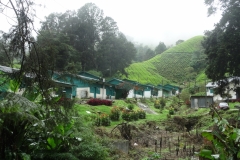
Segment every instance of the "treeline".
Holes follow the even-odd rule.
[[[32,46],[29,51],[35,52],[36,49],[39,54],[35,57],[29,57],[29,60],[38,62],[43,61],[50,68],[56,71],[67,71],[72,72],[94,70],[101,72],[103,76],[110,76],[114,73],[119,72],[124,74],[124,69],[131,64],[136,54],[136,50],[133,44],[127,40],[124,34],[119,31],[117,24],[111,17],[104,16],[104,12],[92,3],[88,3],[76,11],[68,11],[64,13],[53,13],[46,17],[46,18],[41,24],[41,28],[37,37],[34,41],[36,45]],[[3,39],[5,39],[4,34],[1,38],[1,53],[0,57],[3,57],[5,48],[7,49],[8,42]],[[2,62],[11,61],[8,63],[13,63],[13,59],[6,59]]]
[[[93,3],[88,3],[76,11],[67,11],[64,13],[53,13],[47,16],[44,21],[41,22],[41,28],[38,32],[38,37],[30,39],[32,44],[24,49],[30,54],[25,55],[24,60],[27,68],[31,67],[30,72],[38,66],[39,64],[47,70],[52,70],[60,72],[64,72],[65,71],[75,73],[81,71],[88,71],[92,70],[97,71],[99,76],[110,77],[117,73],[128,75],[127,74],[124,69],[134,62],[142,62],[152,58],[158,54],[160,54],[169,48],[163,42],[159,42],[155,49],[151,49],[150,47],[128,41],[125,35],[119,31],[117,24],[111,17],[104,16],[104,12]],[[8,33],[10,34],[2,34],[0,38],[0,65],[4,65],[14,67],[13,64],[20,63],[17,58],[21,59],[21,56],[17,57],[16,48],[8,47],[13,44],[19,46],[16,42],[16,34]],[[26,31],[26,33],[31,32],[29,27]]]
[[[42,24],[39,36],[37,38],[38,45],[43,55],[51,55],[55,61],[54,66],[56,70],[64,71],[95,70],[101,72],[103,76],[110,76],[114,73],[119,72],[124,74],[124,68],[130,65],[136,54],[136,50],[133,44],[127,40],[124,34],[119,31],[117,24],[111,17],[105,17],[103,11],[94,4],[92,3],[87,3],[77,11],[68,11],[62,14],[54,13],[50,14]]]

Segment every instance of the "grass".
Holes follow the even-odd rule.
[[[111,110],[112,107],[116,106],[125,108],[130,103],[126,103],[125,100],[115,100],[112,106],[104,106],[106,105],[97,106],[83,105],[75,104],[75,107],[78,113],[90,121],[97,117],[98,113],[98,112],[103,113],[110,114]],[[146,114],[146,119],[140,119],[137,121],[132,121],[128,123],[140,124],[144,123],[147,121],[161,121],[167,119],[168,110],[166,109],[163,110],[161,114],[160,111],[160,110],[153,107],[153,102],[152,102],[149,100],[147,100],[148,103],[146,104],[150,103],[150,108],[157,112],[158,113],[157,115],[153,114]],[[118,121],[111,121],[111,126],[107,127],[108,128],[112,128],[121,123],[125,121],[123,120],[120,115],[120,120]],[[134,110],[138,110],[139,108],[135,103],[134,108]],[[91,113],[88,113],[89,112]]]
[[[84,118],[88,120],[88,122],[92,121],[97,117],[98,113],[99,112],[103,113],[110,114],[111,110],[112,107],[116,106],[120,107],[124,107],[128,105],[127,101],[125,100],[115,100],[115,101],[112,106],[103,106],[105,105],[98,106],[82,105],[76,104],[75,107],[79,114],[83,116]],[[211,110],[208,108],[203,108],[193,109],[183,105],[178,112],[174,113],[176,114],[171,117],[175,116],[194,117],[200,116],[201,117],[199,123],[203,124],[199,127],[200,130],[204,130],[208,129],[215,124],[209,112]],[[139,125],[147,122],[148,121],[162,122],[168,120],[168,116],[169,112],[168,108],[172,101],[173,100],[169,99],[164,110],[160,114],[160,110],[155,108],[154,107],[153,99],[145,99],[144,101],[147,106],[151,109],[158,113],[156,114],[146,114],[146,119],[140,119],[137,121],[133,121],[129,122],[130,124]],[[230,109],[231,110],[225,111],[221,111],[219,112],[222,117],[227,119],[232,118],[237,118],[238,112],[234,107],[236,104],[240,104],[240,103],[236,102],[237,103],[229,103]],[[112,129],[119,124],[123,123],[124,121],[120,115],[120,120],[118,121],[111,121],[111,126],[105,127],[108,131]],[[133,110],[137,110],[139,109],[136,104]],[[91,112],[92,113],[87,113],[87,111]]]

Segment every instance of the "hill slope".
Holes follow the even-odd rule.
[[[156,56],[149,60],[139,63],[135,63],[131,65],[127,68],[125,70],[129,75],[128,77],[129,79],[137,81],[144,84],[149,83],[157,85],[158,84],[165,84],[170,82],[179,83],[184,81],[188,79],[188,75],[193,73],[190,72],[194,72],[190,66],[190,65],[192,57],[192,54],[197,51],[201,51],[202,50],[201,41],[203,40],[203,36],[196,36],[174,47],[167,50],[161,54]],[[123,77],[121,78],[125,78],[127,77]]]

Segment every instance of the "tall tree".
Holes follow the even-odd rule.
[[[40,54],[39,58],[41,58],[41,60],[46,60],[48,64],[52,64],[52,69],[59,72],[63,71],[74,72],[80,71],[80,67],[82,67],[74,60],[77,56],[77,51],[70,45],[69,44],[69,37],[68,37],[62,33],[57,33],[46,31],[40,31],[40,34],[37,39],[37,48]],[[76,67],[72,68],[72,66],[74,63]]]
[[[0,65],[9,66],[11,66],[13,63],[13,57],[11,55],[8,51],[8,47],[9,47],[8,43],[2,38],[0,40]]]
[[[198,73],[200,71],[204,69],[205,69],[206,65],[206,61],[205,63],[206,58],[206,54],[202,53],[204,52],[199,51],[195,51],[192,55],[192,57],[191,61],[190,66],[194,68],[194,71]]]
[[[148,49],[151,49],[147,46],[143,46],[142,44],[135,44],[135,47],[137,51],[136,56],[134,60],[138,62],[140,62],[144,61],[144,58],[146,53]]]
[[[13,75],[11,76],[15,79],[17,83],[22,83],[22,81],[26,76],[26,74],[31,76],[33,80],[28,82],[30,83],[24,85],[30,88],[35,84],[38,83],[39,88],[39,92],[41,92],[43,96],[49,96],[44,91],[52,86],[51,76],[45,71],[49,70],[48,65],[42,63],[44,62],[36,58],[36,61],[27,61],[31,57],[36,57],[40,56],[38,51],[36,49],[36,44],[34,39],[32,35],[35,30],[33,24],[34,19],[35,15],[35,11],[34,9],[35,5],[34,1],[30,0],[9,0],[7,1],[0,1],[0,5],[5,7],[3,8],[6,10],[11,14],[9,15],[14,14],[14,16],[10,17],[14,23],[11,27],[8,33],[2,33],[2,39],[4,43],[2,43],[5,53],[9,58],[10,61],[14,60],[14,63],[18,63],[21,69]],[[13,62],[11,62],[11,67],[13,67]]]
[[[147,60],[153,58],[155,55],[154,51],[149,48],[146,52],[144,58],[144,60]]]
[[[158,46],[155,48],[155,52],[156,54],[160,54],[166,50],[167,50],[167,48],[165,44],[163,43],[165,42],[159,42]]]
[[[99,69],[103,74],[103,76],[112,76],[114,73],[119,72],[123,74],[126,74],[124,70],[124,68],[125,68],[131,64],[133,59],[134,59],[136,52],[136,50],[134,46],[131,42],[127,41],[126,37],[121,33],[118,33],[116,36],[114,35],[103,37],[103,39],[100,43],[98,47],[98,51],[99,55],[98,57],[98,61],[100,61],[99,65]]]
[[[185,41],[183,40],[181,40],[181,39],[177,41],[176,44],[177,45]]]
[[[228,84],[228,78],[233,77],[240,76],[240,71],[239,73],[240,67],[240,44],[239,46],[240,38],[240,1],[236,0],[219,0],[219,3],[214,3],[214,0],[206,0],[205,3],[209,6],[208,10],[210,16],[212,14],[217,11],[217,7],[219,7],[223,10],[222,17],[219,22],[215,26],[215,28],[211,31],[206,32],[207,35],[203,43],[205,49],[205,53],[207,56],[207,64],[206,73],[208,77],[214,81],[218,81],[222,89]],[[236,79],[236,82],[239,83],[239,79]],[[216,6],[215,4],[219,4],[221,6]]]
[[[84,70],[93,69],[95,64],[96,66],[96,61],[95,57],[96,53],[95,48],[98,43],[99,43],[100,39],[100,30],[101,26],[100,25],[103,19],[103,11],[96,6],[96,5],[92,3],[88,3],[83,6],[83,7],[79,9],[77,14],[78,16],[78,22],[79,28],[77,28],[76,33],[76,37],[77,43],[75,47],[81,54],[81,56],[79,60],[81,62],[83,71]],[[89,64],[93,64],[92,66]]]

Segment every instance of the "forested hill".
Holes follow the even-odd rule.
[[[150,83],[155,85],[159,84],[174,83],[182,83],[182,82],[194,80],[199,72],[202,71],[205,65],[205,56],[203,53],[203,48],[200,42],[203,40],[203,36],[196,36],[176,46],[171,48],[160,54],[146,61],[139,63],[134,63],[129,66],[124,70],[128,73],[128,77],[121,77],[126,78],[137,81],[144,84]]]

